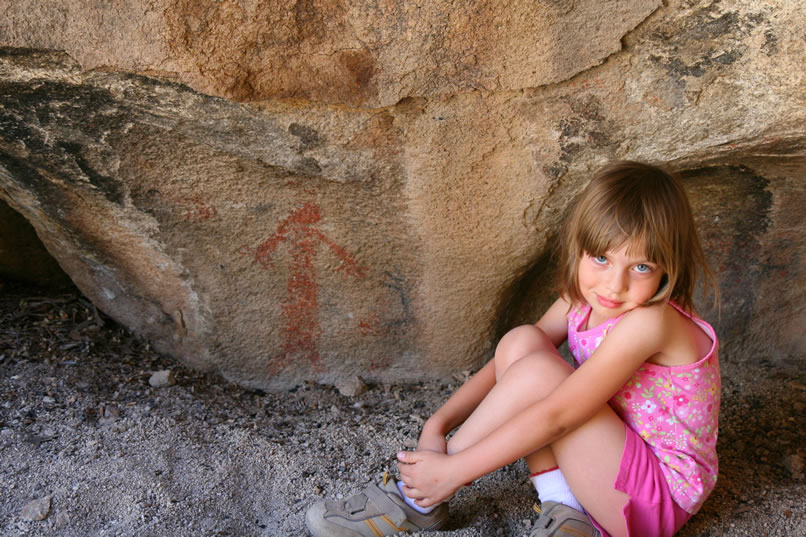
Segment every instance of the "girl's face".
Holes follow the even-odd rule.
[[[655,295],[659,288],[664,272],[662,268],[646,259],[643,255],[628,255],[628,243],[617,249],[613,249],[600,256],[592,256],[584,252],[579,262],[578,283],[583,297],[592,308],[591,319],[592,326],[618,316],[643,304]],[[637,253],[644,249],[634,248]]]

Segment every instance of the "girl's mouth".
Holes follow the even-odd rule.
[[[613,309],[621,307],[623,304],[623,302],[611,300],[601,296],[597,294],[596,297],[600,305],[606,308]]]

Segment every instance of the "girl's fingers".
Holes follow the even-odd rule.
[[[416,504],[422,507],[427,507],[431,503],[428,498],[422,497],[420,491],[415,488],[407,486],[404,484],[401,488],[406,495],[410,498],[414,499]]]
[[[421,499],[418,495],[418,490],[412,487],[411,487],[404,485],[402,489],[406,495],[412,498],[414,498]]]
[[[404,482],[404,483],[409,482],[411,477],[404,464],[399,464],[398,466],[398,470],[400,478],[400,480]]]

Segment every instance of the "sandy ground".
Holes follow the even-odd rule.
[[[75,294],[49,294],[6,284],[0,298],[0,536],[245,536],[306,535],[303,512],[317,498],[346,496],[393,467],[391,457],[401,448],[414,447],[422,422],[458,385],[461,378],[413,385],[371,385],[366,393],[349,398],[330,386],[305,384],[287,393],[269,394],[245,390],[216,376],[195,373],[159,355],[98,312],[86,300]],[[753,363],[733,363],[723,355],[724,397],[719,444],[721,469],[718,487],[703,509],[681,532],[682,537],[773,536],[806,537],[806,484],[804,480],[806,384],[802,359],[789,361],[764,356]],[[422,536],[519,536],[529,534],[535,493],[528,482],[524,463],[516,463],[463,489],[452,502],[450,529]],[[157,388],[148,383],[155,371],[171,370],[176,384]]]

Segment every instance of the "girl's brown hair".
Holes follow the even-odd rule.
[[[707,285],[716,296],[716,286],[713,274],[707,264],[697,233],[690,205],[684,189],[677,175],[657,166],[631,161],[619,161],[610,164],[598,171],[575,203],[566,224],[567,237],[560,249],[557,285],[559,292],[573,303],[584,303],[578,284],[578,267],[582,255],[600,256],[629,243],[631,250],[642,248],[640,252],[630,250],[629,255],[645,255],[649,261],[658,265],[665,272],[658,291],[645,305],[671,300],[687,311],[693,311],[693,296],[698,271],[702,271]]]

